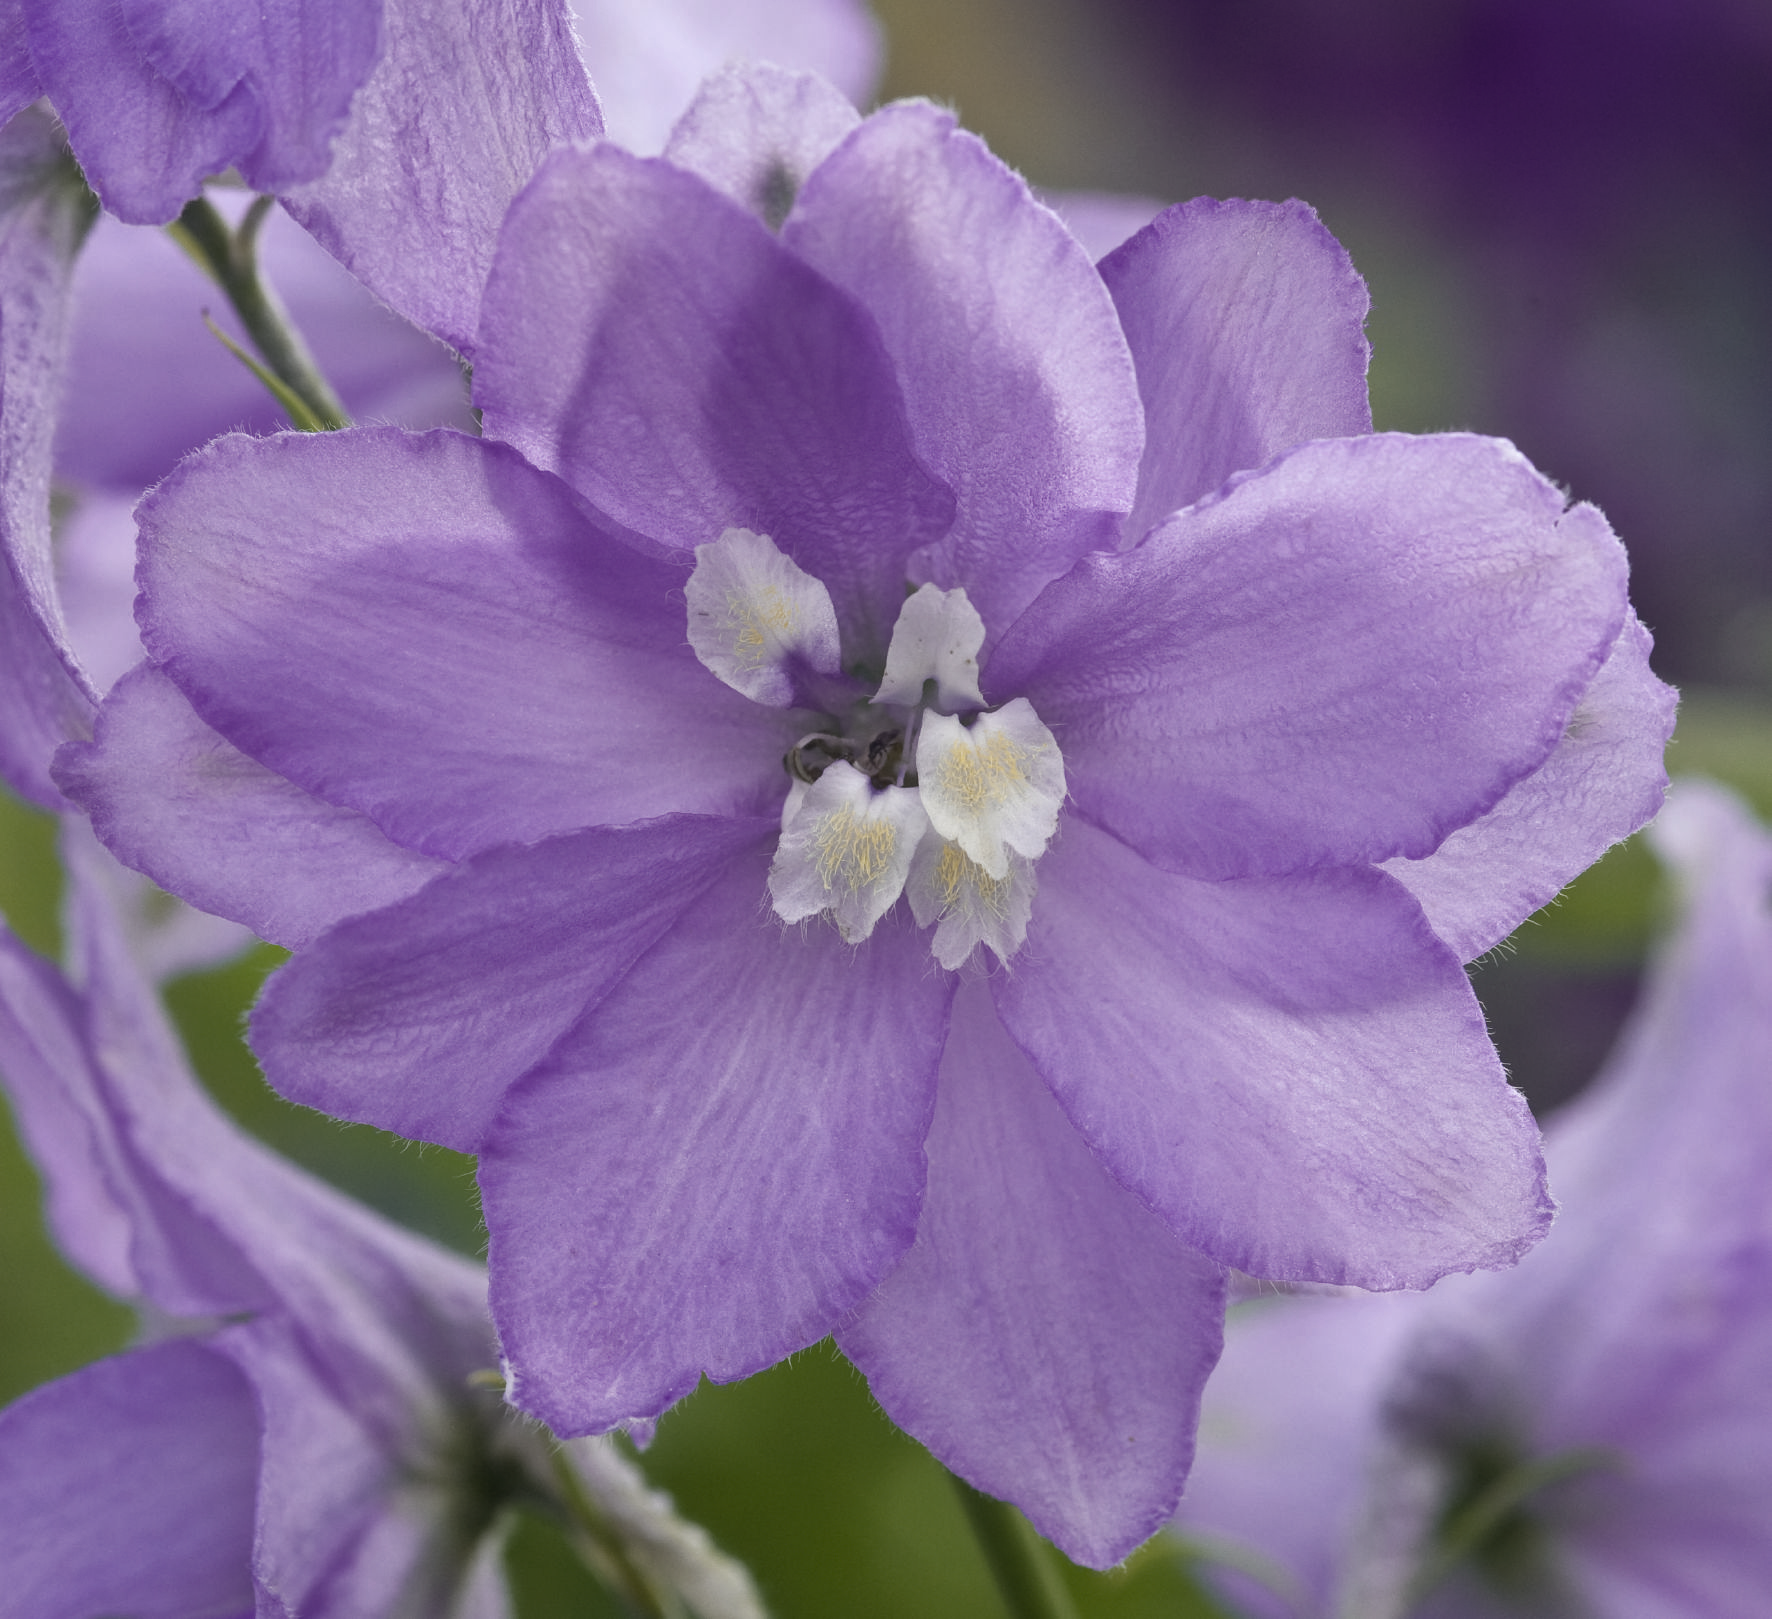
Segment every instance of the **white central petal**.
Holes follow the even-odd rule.
[[[915,789],[896,787],[876,789],[865,774],[845,762],[827,768],[806,790],[781,837],[768,880],[775,913],[788,922],[830,912],[846,942],[861,943],[903,891],[913,855],[929,826]]]
[[[946,591],[925,583],[905,601],[894,627],[888,651],[884,680],[874,700],[880,704],[920,705],[926,680],[937,681],[936,705],[947,711],[982,708],[977,659],[985,637],[984,624],[962,589]]]
[[[1009,855],[1007,873],[994,879],[961,848],[932,830],[916,850],[905,890],[919,927],[940,920],[931,947],[941,967],[957,970],[981,943],[992,950],[1000,962],[1007,962],[1025,941],[1036,884],[1034,862],[1019,855]]]
[[[916,765],[924,809],[937,832],[958,846],[993,879],[1002,880],[1008,873],[1011,850],[1031,860],[1038,859],[1053,834],[1066,789],[1063,762],[1055,739],[1026,700],[1019,697],[995,712],[980,714],[969,728],[953,717],[926,713],[916,747]]]
[[[796,700],[793,672],[796,664],[829,676],[840,669],[839,631],[833,605],[824,584],[798,567],[766,537],[744,529],[728,529],[714,542],[696,547],[696,565],[686,585],[689,642],[700,660],[717,677],[752,700],[773,707],[790,707]]]

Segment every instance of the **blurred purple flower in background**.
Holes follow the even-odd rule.
[[[1772,688],[1772,541],[1772,336],[1764,290],[1772,281],[1772,13],[1758,0],[1346,0],[1330,8],[1305,0],[1117,0],[1129,37],[1189,133],[1178,165],[1191,188],[1255,195],[1306,194],[1330,219],[1415,230],[1448,254],[1454,294],[1476,322],[1460,352],[1460,423],[1508,434],[1540,465],[1600,505],[1631,544],[1636,604],[1657,635],[1657,667],[1674,679]]]
[[[890,1413],[960,1473],[1015,1501],[1079,1561],[1116,1561],[1171,1509],[1188,1464],[1193,1403],[1217,1348],[1222,1268],[1398,1287],[1518,1256],[1546,1214],[1530,1117],[1503,1081],[1460,967],[1655,808],[1670,702],[1650,676],[1611,531],[1493,440],[1368,435],[1362,284],[1302,206],[1189,204],[1093,271],[1079,246],[981,146],[928,106],[901,104],[865,122],[816,80],[757,70],[713,80],[657,163],[606,146],[551,157],[507,219],[473,352],[487,439],[375,431],[215,445],[145,505],[142,622],[153,661],[113,689],[93,744],[65,751],[59,777],[113,848],[176,892],[306,950],[273,981],[254,1028],[270,1076],[297,1100],[481,1153],[497,1313],[518,1401],[566,1433],[654,1414],[708,1375],[737,1378],[835,1329]]]
[[[1605,1073],[1552,1126],[1546,1152],[1563,1209],[1549,1238],[1513,1272],[1445,1281],[1425,1296],[1264,1300],[1234,1311],[1224,1360],[1207,1391],[1199,1458],[1179,1522],[1273,1582],[1221,1575],[1240,1603],[1258,1614],[1479,1616],[1565,1613],[1742,1619],[1763,1612],[1772,1571],[1772,1223],[1765,1190],[1772,1153],[1772,840],[1726,792],[1696,781],[1677,787],[1650,835],[1684,889],[1685,917],[1651,973],[1644,1001]]]
[[[68,835],[76,984],[0,931],[0,1065],[20,1128],[46,1178],[50,1223],[64,1252],[103,1288],[140,1304],[148,1342],[38,1390],[0,1414],[0,1556],[9,1606],[42,1619],[122,1612],[176,1616],[249,1610],[312,1616],[494,1616],[506,1611],[499,1551],[512,1504],[546,1502],[555,1486],[549,1439],[472,1381],[499,1364],[481,1268],[436,1248],[314,1181],[231,1127],[192,1080],[108,902],[108,858],[72,823]],[[638,1566],[709,1619],[750,1619],[761,1612],[745,1576],[672,1512],[605,1443],[580,1442],[565,1459]]]

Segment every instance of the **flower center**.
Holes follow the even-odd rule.
[[[956,970],[982,944],[1006,962],[1025,940],[1034,890],[1034,865],[1054,834],[1065,791],[1064,765],[1056,741],[1024,698],[990,709],[979,692],[977,663],[985,628],[962,589],[944,591],[927,583],[906,599],[893,631],[880,688],[796,743],[783,760],[791,781],[768,885],[774,910],[787,922],[829,914],[846,941],[859,944],[903,894],[919,926],[936,925],[932,951],[943,967]],[[766,706],[827,708],[843,677],[836,615],[826,588],[762,536],[734,528],[698,551],[687,589],[690,643],[705,666],[725,683]]]

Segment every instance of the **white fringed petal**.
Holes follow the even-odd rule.
[[[903,891],[913,855],[929,826],[915,789],[895,787],[876,789],[865,774],[846,762],[832,765],[809,787],[781,838],[768,879],[775,914],[792,923],[829,911],[846,943],[861,943]]]
[[[981,943],[989,948],[1001,962],[1007,962],[1025,941],[1036,883],[1034,862],[1018,855],[1009,855],[1006,876],[994,879],[961,848],[932,830],[915,850],[905,891],[919,927],[939,920],[931,950],[942,968],[957,970]]]
[[[728,529],[714,542],[696,547],[696,565],[685,587],[688,604],[688,639],[698,658],[718,678],[752,700],[770,707],[789,707],[795,700],[793,669],[796,662],[820,674],[835,674],[840,668],[840,640],[835,611],[825,585],[801,569],[766,537],[745,529]]]
[[[994,880],[1007,876],[1011,851],[1036,861],[1053,835],[1066,790],[1063,761],[1056,740],[1025,699],[1017,698],[997,711],[980,714],[969,728],[956,718],[932,713],[926,716],[917,742],[916,762],[923,805],[930,822],[942,836],[953,841]]]
[[[926,681],[933,679],[937,683],[936,706],[947,711],[984,707],[978,683],[978,658],[985,636],[984,623],[961,589],[945,591],[927,582],[906,600],[896,621],[889,646],[884,680],[874,700],[880,704],[920,705]]]

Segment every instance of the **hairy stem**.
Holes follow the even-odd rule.
[[[341,402],[323,377],[307,347],[275,295],[259,275],[256,253],[257,233],[275,199],[263,195],[254,201],[236,232],[205,195],[189,203],[168,230],[221,288],[238,316],[267,371],[282,386],[272,390],[288,410],[288,395],[299,401],[306,420],[291,409],[292,421],[305,430],[334,430],[350,425]]]
[[[634,1562],[620,1535],[610,1526],[585,1489],[563,1448],[553,1449],[552,1466],[566,1520],[569,1541],[585,1563],[639,1619],[683,1619],[683,1607],[672,1595],[661,1593]]]

